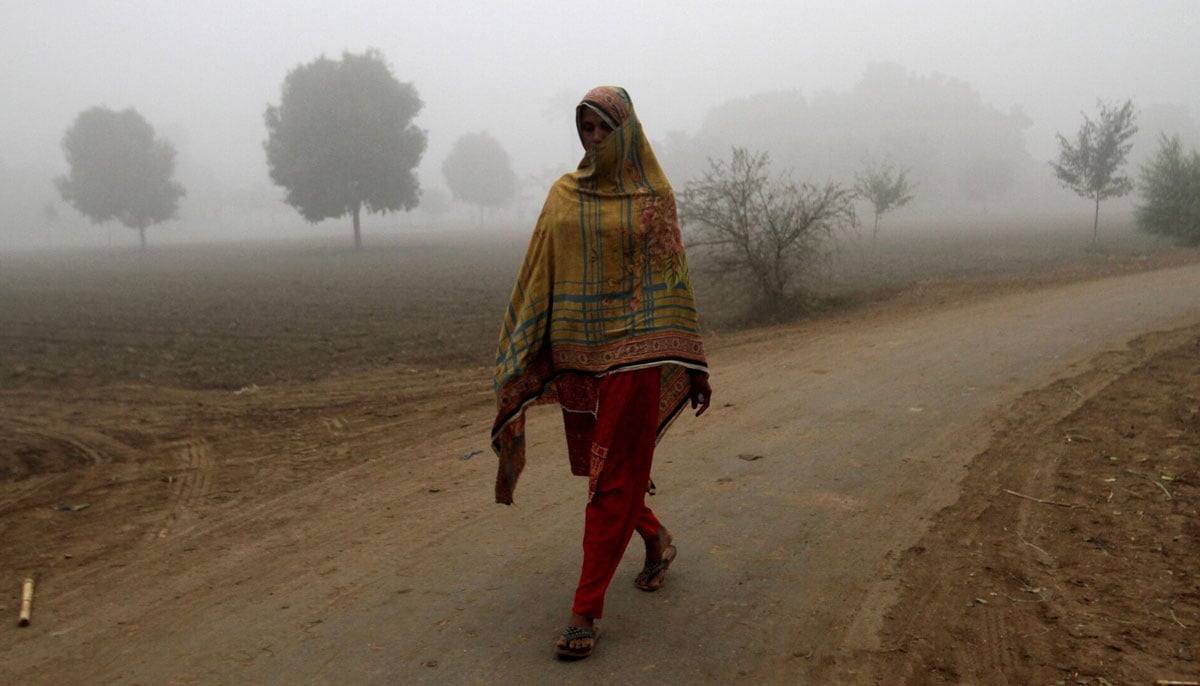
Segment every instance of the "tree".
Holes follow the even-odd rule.
[[[753,153],[734,147],[730,161],[709,159],[709,169],[698,179],[689,182],[679,197],[683,220],[695,228],[694,247],[711,252],[714,273],[747,276],[760,304],[768,315],[778,314],[801,290],[797,285],[804,273],[828,254],[828,240],[839,230],[853,226],[856,221],[853,205],[854,191],[831,182],[821,187],[795,182],[786,177],[771,178],[768,173],[769,158],[766,152]]]
[[[1141,168],[1140,187],[1142,202],[1134,211],[1138,227],[1145,232],[1168,237],[1186,245],[1200,245],[1200,152],[1193,149],[1189,155],[1184,153],[1178,135],[1170,137],[1161,134],[1158,152],[1152,160]]]
[[[457,140],[442,166],[443,175],[455,198],[479,206],[482,225],[484,208],[508,206],[516,196],[517,178],[511,167],[508,155],[498,142],[486,132],[475,134],[465,134]]]
[[[907,178],[910,169],[896,170],[891,163],[878,165],[868,164],[863,171],[855,175],[855,191],[871,203],[874,214],[872,245],[874,247],[877,237],[879,220],[881,215],[904,206],[913,199],[912,188]]]
[[[271,179],[287,190],[286,201],[311,222],[352,215],[355,249],[361,249],[360,211],[365,207],[371,214],[413,209],[419,202],[420,189],[415,170],[426,148],[426,133],[411,123],[423,105],[413,84],[398,82],[380,51],[370,50],[361,55],[345,52],[339,62],[322,57],[292,69],[284,79],[280,104],[268,106],[264,117],[269,136],[264,143]]]
[[[1093,230],[1093,245],[1097,241],[1099,207],[1102,200],[1111,197],[1121,197],[1133,190],[1133,180],[1119,172],[1132,146],[1131,138],[1137,131],[1134,106],[1130,100],[1116,106],[1098,101],[1099,121],[1094,121],[1086,115],[1073,143],[1061,134],[1056,134],[1059,146],[1059,160],[1049,162],[1061,184],[1079,195],[1093,200],[1095,206]]]
[[[119,112],[103,107],[94,107],[80,113],[62,140],[62,147],[70,169],[67,175],[55,178],[55,183],[63,200],[97,224],[115,219],[125,226],[138,230],[141,248],[146,249],[146,228],[177,216],[179,199],[185,194],[184,188],[173,180],[176,150],[169,142],[156,138],[154,128],[132,107]]]

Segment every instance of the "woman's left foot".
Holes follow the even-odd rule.
[[[677,555],[677,550],[672,543],[673,538],[664,527],[655,538],[646,540],[646,559],[643,569],[635,578],[634,583],[641,590],[648,592],[653,592],[661,589],[665,582],[666,574],[671,563]]]

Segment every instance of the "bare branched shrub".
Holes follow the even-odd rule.
[[[792,181],[787,175],[772,178],[769,173],[769,158],[766,152],[753,153],[734,147],[730,160],[709,160],[709,169],[698,179],[689,182],[679,197],[682,217],[691,237],[688,243],[704,257],[703,271],[722,279],[737,279],[749,287],[756,316],[777,318],[792,310],[803,310],[811,295],[813,275],[828,258],[835,233],[856,226],[853,190],[832,182],[819,186]]]

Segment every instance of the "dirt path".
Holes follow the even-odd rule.
[[[873,312],[716,342],[713,383],[718,406],[701,420],[682,418],[657,453],[653,507],[675,533],[681,554],[665,590],[652,596],[632,588],[639,555],[629,554],[611,591],[598,654],[583,664],[557,664],[549,647],[567,612],[578,565],[583,484],[568,475],[554,413],[539,412],[530,423],[530,461],[511,508],[490,504],[494,461],[489,453],[461,459],[486,445],[490,400],[485,369],[423,374],[396,369],[289,388],[210,393],[121,386],[56,399],[15,392],[0,395],[4,430],[55,440],[89,460],[103,422],[129,421],[171,429],[117,461],[20,480],[0,498],[3,571],[12,579],[34,567],[41,574],[35,623],[0,642],[0,678],[7,683],[474,683],[719,682],[794,683],[845,671],[855,656],[878,647],[884,612],[899,599],[896,560],[925,535],[935,514],[957,500],[965,471],[1022,393],[1090,370],[1089,383],[1037,421],[1062,417],[1155,350],[1151,347],[1110,368],[1094,369],[1089,361],[1147,332],[1200,325],[1200,265],[1061,286],[925,311]],[[50,509],[58,503],[89,505],[75,512]]]

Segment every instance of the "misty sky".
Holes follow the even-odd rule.
[[[1167,103],[1182,105],[1200,119],[1200,0],[972,1],[705,1],[608,0],[586,3],[539,0],[497,2],[442,0],[307,0],[235,2],[7,0],[0,4],[0,160],[10,164],[39,163],[65,170],[59,142],[79,111],[94,105],[137,108],[189,160],[208,168],[229,185],[265,182],[263,110],[279,100],[281,83],[289,69],[320,56],[380,48],[401,81],[412,81],[426,104],[416,122],[429,133],[429,147],[419,171],[423,186],[444,186],[440,165],[458,135],[486,129],[506,148],[519,175],[565,170],[579,158],[572,117],[576,99],[593,84],[627,86],[652,140],[674,130],[695,132],[709,106],[767,90],[849,91],[870,63],[894,62],[920,75],[941,74],[968,82],[992,105],[1004,111],[1017,104],[1035,121],[1028,133],[1029,152],[1043,160],[1053,153],[1053,131],[1075,131],[1082,109],[1092,113],[1096,99],[1132,98],[1139,107]]]

